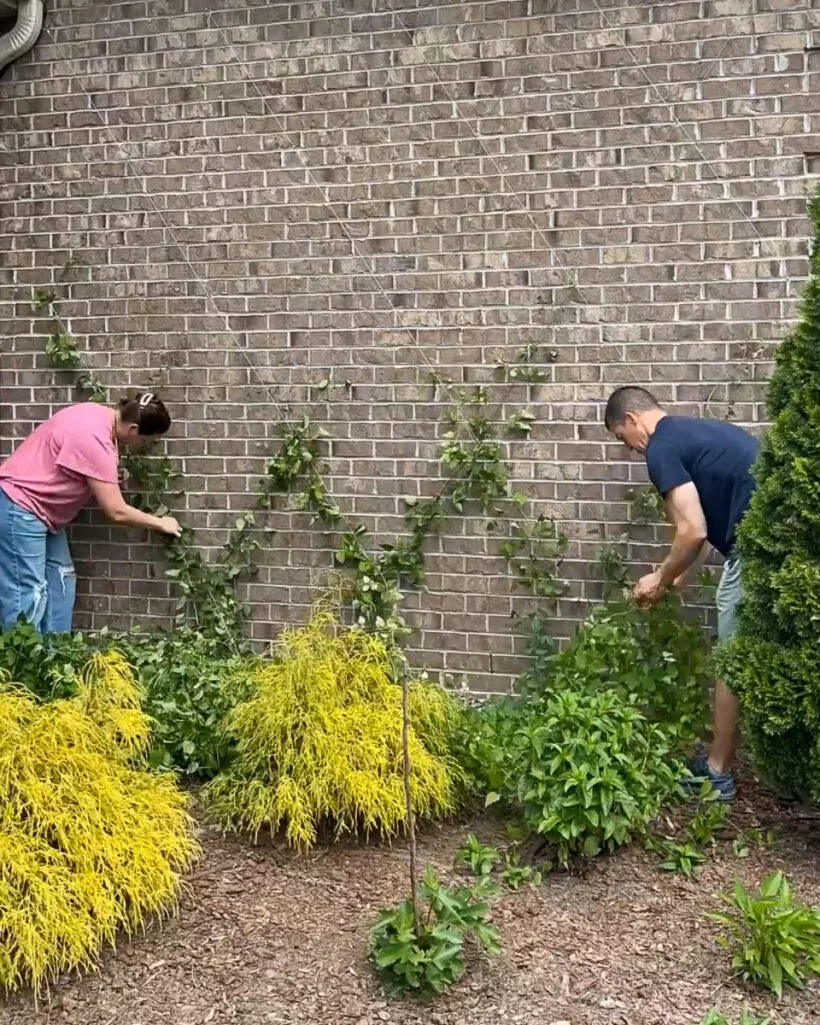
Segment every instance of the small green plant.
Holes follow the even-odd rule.
[[[46,312],[52,317],[56,316],[56,309],[58,302],[58,297],[56,291],[49,289],[39,289],[37,288],[33,290],[32,299],[32,310],[35,312]]]
[[[526,344],[516,355],[512,361],[508,361],[502,357],[497,358],[495,365],[506,381],[510,382],[535,384],[549,381],[552,375],[548,365],[554,363],[558,356],[556,350],[548,350],[534,344]]]
[[[604,600],[609,600],[623,596],[624,590],[629,585],[629,576],[626,564],[625,553],[627,538],[625,534],[602,545],[599,551],[597,563],[604,580]]]
[[[752,847],[774,847],[777,843],[777,837],[773,830],[769,829],[764,833],[759,827],[750,827],[740,831],[738,835],[733,841],[733,854],[740,859],[748,859]]]
[[[686,829],[689,840],[692,844],[704,847],[713,843],[715,835],[725,824],[728,812],[726,806],[718,801],[718,794],[706,780],[703,785],[707,789],[699,794],[697,810],[688,823]]]
[[[495,847],[482,845],[474,834],[470,833],[456,851],[455,858],[455,865],[468,867],[471,874],[479,878],[490,876],[500,859],[499,851]]]
[[[696,846],[690,842],[680,843],[674,840],[665,838],[658,840],[654,840],[647,846],[661,855],[662,859],[658,866],[661,870],[671,872],[679,872],[691,878],[694,874],[695,869],[706,862],[706,855]]]
[[[509,429],[512,433],[525,437],[530,437],[533,423],[536,418],[534,413],[529,408],[516,411],[509,416],[506,422]]]
[[[646,849],[658,853],[661,857],[659,868],[665,871],[680,872],[692,878],[695,869],[707,861],[706,848],[713,843],[715,834],[725,823],[727,816],[727,808],[718,802],[718,795],[705,780],[697,797],[697,809],[686,824],[683,839],[672,836],[648,836],[645,843]]]
[[[636,521],[642,523],[655,523],[664,519],[664,508],[663,499],[654,487],[648,487],[633,491],[629,495],[631,506],[632,518]]]
[[[91,371],[87,371],[80,374],[77,379],[77,389],[82,392],[86,400],[91,402],[104,403],[108,402],[108,390],[96,376]]]
[[[77,347],[76,339],[58,330],[51,335],[46,345],[45,351],[54,367],[60,369],[75,370],[81,366],[81,359]]]
[[[398,542],[374,555],[364,547],[363,540],[367,532],[365,525],[361,524],[342,535],[340,546],[335,554],[337,563],[350,571],[350,581],[346,591],[357,625],[396,641],[410,632],[398,609],[402,596],[400,585],[404,580],[417,586],[422,581],[423,565],[420,547],[423,534],[418,534],[418,546],[415,535],[410,541]]]
[[[766,1017],[762,1018],[745,1008],[737,1025],[770,1025],[770,1018]],[[705,1016],[700,1025],[732,1025],[732,1022],[722,1014],[714,1010],[710,1010]]]
[[[712,914],[708,917],[726,931],[716,942],[733,952],[732,966],[743,979],[782,995],[783,985],[802,987],[811,977],[820,974],[820,911],[795,902],[785,875],[779,871],[767,876],[756,895],[749,894],[737,879],[731,893],[721,896],[728,910]]]
[[[102,383],[84,364],[75,339],[66,328],[60,316],[60,298],[54,289],[34,289],[32,295],[32,310],[36,313],[44,313],[53,323],[53,329],[45,347],[45,351],[52,365],[57,369],[79,372],[76,378],[76,386],[86,400],[104,403],[108,401],[108,391]],[[67,261],[59,280],[61,281],[74,262],[73,257]]]
[[[542,871],[533,867],[521,864],[517,851],[505,851],[503,866],[500,873],[501,882],[508,888],[516,890],[525,884],[536,886],[542,882]]]
[[[384,910],[370,930],[370,958],[392,998],[411,992],[427,998],[442,992],[460,979],[464,971],[463,947],[466,937],[473,937],[489,955],[500,953],[500,941],[498,930],[488,922],[489,905],[483,898],[481,890],[474,888],[446,888],[428,866],[418,891],[419,900],[418,915],[411,900],[403,900],[395,907]]]
[[[508,470],[503,462],[501,445],[493,436],[492,425],[487,418],[476,413],[466,414],[458,406],[445,417],[450,427],[445,433],[440,455],[441,463],[452,475],[448,492],[449,501],[458,513],[462,513],[468,501],[475,501],[486,514],[490,514],[498,501],[509,496]]]

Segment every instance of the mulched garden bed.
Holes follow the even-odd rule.
[[[464,978],[453,990],[427,1007],[412,1001],[387,1002],[365,960],[366,929],[378,909],[406,894],[407,847],[338,844],[300,856],[270,842],[256,846],[203,829],[204,859],[194,871],[178,917],[106,953],[98,974],[63,978],[36,1004],[31,994],[17,994],[0,1007],[2,1025],[204,1025],[236,1022],[242,1025],[507,1025],[698,1025],[709,1007],[718,1007],[734,1022],[745,1006],[770,1014],[773,1025],[820,1023],[820,985],[785,995],[781,1003],[732,979],[727,954],[714,946],[715,927],[704,918],[716,905],[715,894],[738,876],[750,887],[775,868],[786,871],[799,899],[820,906],[820,824],[804,809],[781,809],[747,783],[731,819],[745,826],[756,820],[775,829],[778,840],[773,847],[751,847],[748,858],[738,858],[727,839],[695,880],[658,871],[658,859],[636,846],[586,865],[582,875],[550,874],[541,886],[507,894],[494,907],[494,919],[502,930],[504,953],[492,961],[472,955]],[[474,821],[429,828],[420,836],[420,857],[451,877],[454,850],[470,829],[489,842],[501,836],[498,822],[486,815]]]

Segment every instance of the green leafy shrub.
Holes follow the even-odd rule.
[[[611,851],[645,829],[666,798],[676,791],[679,772],[671,758],[670,738],[663,728],[648,721],[629,700],[612,691],[590,694],[567,691],[551,696],[516,733],[513,778],[516,782],[516,796],[527,824],[556,848],[560,864],[566,864],[571,853],[592,857],[604,850]]]
[[[78,672],[85,664],[95,648],[90,638],[82,633],[62,634],[43,637],[27,621],[21,621],[12,629],[0,632],[0,670],[6,671],[11,679],[25,687],[39,698],[45,700],[72,696],[76,687]]]
[[[518,682],[520,696],[492,700],[466,713],[459,736],[459,759],[474,790],[487,796],[489,805],[514,790],[516,735],[539,710],[547,698],[564,692],[591,695],[609,692],[636,706],[648,720],[662,725],[676,751],[701,733],[706,721],[708,661],[703,637],[699,627],[680,618],[678,603],[672,597],[657,608],[644,611],[625,601],[612,600],[593,610],[563,650],[557,650],[541,617],[533,617],[528,647],[529,663]]]
[[[410,991],[426,998],[442,992],[460,979],[464,971],[463,947],[466,937],[472,937],[491,955],[501,952],[498,930],[488,922],[489,906],[477,888],[448,888],[442,885],[428,866],[419,889],[419,922],[415,919],[412,901],[404,900],[395,907],[383,911],[370,931],[370,959],[382,979],[389,994],[395,997]]]
[[[337,833],[364,831],[390,835],[406,825],[403,777],[401,687],[393,681],[393,661],[384,641],[358,628],[342,628],[334,612],[319,607],[305,628],[283,631],[271,660],[250,665],[252,696],[234,710],[229,719],[229,731],[236,741],[237,755],[228,772],[217,777],[204,791],[216,817],[226,829],[257,834],[261,828],[284,828],[287,841],[299,847],[310,847],[325,822]],[[457,807],[462,773],[450,753],[461,711],[444,690],[421,682],[411,684],[409,701],[412,727],[409,732],[411,771],[410,784],[413,804],[420,818],[436,818],[451,812]]]
[[[138,672],[145,692],[143,707],[152,720],[152,743],[149,760],[153,767],[178,770],[190,776],[208,780],[226,768],[233,755],[233,743],[225,727],[228,716],[235,707],[249,696],[248,661],[227,656],[218,640],[192,630],[184,629],[168,633],[117,635],[110,639]]]
[[[226,767],[233,753],[233,744],[224,727],[227,714],[249,694],[247,663],[227,654],[220,638],[184,628],[173,632],[139,633],[60,634],[41,636],[26,622],[0,635],[0,668],[43,700],[70,697],[76,692],[79,671],[93,653],[111,650],[120,651],[138,674],[143,694],[142,707],[153,723],[149,761],[154,768],[173,769],[198,778],[211,778]]]
[[[683,620],[679,614],[679,603],[671,596],[655,609],[643,610],[626,601],[610,601],[596,608],[579,627],[567,647],[554,655],[540,681],[530,683],[530,693],[536,686],[541,693],[614,691],[624,699],[636,700],[645,715],[654,722],[663,723],[683,743],[697,737],[705,725],[707,709],[707,653],[701,630],[697,625]]]
[[[75,697],[41,704],[24,688],[0,684],[0,987],[7,990],[29,985],[37,989],[64,971],[92,966],[103,944],[114,942],[119,931],[137,932],[152,915],[173,909],[181,875],[198,852],[184,798],[170,775],[160,776],[133,768],[128,764],[141,757],[148,742],[149,722],[139,709],[139,693],[134,676],[118,654],[95,656],[79,677]]]
[[[513,748],[519,727],[527,722],[532,710],[523,700],[508,697],[489,701],[480,706],[465,709],[457,735],[457,756],[472,792],[484,796],[487,806],[495,803],[503,796],[511,800],[514,794],[513,767]]]
[[[797,903],[793,900],[788,882],[782,872],[775,872],[764,880],[757,895],[751,896],[737,880],[731,893],[722,897],[728,910],[710,915],[710,919],[726,929],[726,935],[719,937],[718,942],[732,951],[734,968],[743,979],[769,989],[780,996],[784,985],[802,987],[812,976],[820,974],[820,911]]]
[[[717,655],[715,669],[742,702],[745,739],[755,755],[759,770],[781,789],[820,799],[820,647],[817,643],[817,626],[820,619],[820,366],[820,192],[809,203],[814,232],[808,280],[803,291],[798,322],[778,350],[768,396],[768,412],[773,423],[764,438],[754,472],[757,486],[752,501],[738,531],[738,549],[742,562],[744,595],[738,633]]]

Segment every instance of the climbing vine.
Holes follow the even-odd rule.
[[[102,383],[84,363],[75,338],[71,334],[66,322],[60,313],[61,301],[56,289],[35,289],[32,298],[32,312],[44,315],[51,321],[51,333],[46,344],[46,353],[55,369],[71,371],[76,373],[75,385],[86,400],[103,403],[107,402],[107,390]],[[62,270],[61,281],[72,264],[70,259]]]
[[[567,541],[551,520],[542,516],[532,520],[522,515],[529,498],[524,492],[511,490],[501,442],[495,436],[493,423],[487,414],[489,394],[486,388],[451,388],[452,383],[434,374],[432,381],[435,397],[444,386],[453,400],[441,419],[444,429],[438,458],[447,475],[440,481],[437,493],[431,497],[406,499],[404,517],[408,530],[405,536],[383,544],[376,553],[367,546],[368,528],[360,523],[343,532],[334,558],[347,574],[347,596],[356,623],[398,642],[411,631],[399,610],[403,589],[421,587],[424,580],[424,543],[448,515],[463,514],[471,504],[484,512],[488,532],[497,532],[502,523],[509,536],[499,544],[499,553],[506,557],[520,582],[536,597],[554,599],[564,591],[557,574]],[[283,439],[278,455],[269,464],[262,485],[262,504],[269,505],[274,494],[303,484],[293,497],[296,508],[311,508],[311,493],[327,494],[321,479],[318,443],[323,434],[307,418],[282,427]],[[525,410],[520,419],[529,432],[534,415]],[[334,524],[340,517],[336,503],[332,503]]]
[[[236,580],[255,571],[253,554],[259,546],[253,535],[254,519],[252,514],[247,514],[237,521],[213,563],[207,562],[193,544],[193,532],[184,526],[180,538],[166,539],[167,576],[176,586],[178,593],[175,609],[175,625],[179,627],[192,623],[203,633],[214,639],[227,651],[235,652],[246,646],[243,629],[249,610],[236,594]],[[77,344],[60,313],[60,301],[56,290],[35,289],[31,303],[34,312],[46,315],[52,321],[52,330],[45,347],[46,354],[55,369],[75,372],[76,386],[86,401],[108,402],[107,388],[85,365]],[[168,513],[168,500],[173,497],[172,486],[178,475],[167,455],[128,450],[121,453],[120,463],[126,474],[129,500],[136,507],[160,516]],[[72,264],[69,260],[61,278]]]
[[[293,495],[296,510],[311,512],[313,518],[328,527],[334,527],[341,518],[341,510],[329,494],[323,476],[328,466],[320,458],[320,440],[329,437],[324,429],[315,425],[305,416],[301,421],[282,424],[283,439],[280,454],[268,463],[265,476],[260,485],[259,505],[271,509],[274,495],[287,492]]]
[[[498,425],[489,415],[490,395],[486,386],[462,387],[436,374],[430,377],[436,402],[446,398],[439,453],[442,476],[435,495],[405,498],[406,534],[372,549],[366,525],[356,522],[340,533],[334,559],[346,578],[346,594],[355,622],[395,643],[411,632],[400,610],[404,590],[424,586],[425,543],[446,517],[477,509],[486,517],[486,531],[498,539],[498,552],[506,559],[520,587],[535,598],[555,602],[566,589],[559,573],[568,540],[550,517],[527,515],[528,494],[512,489],[502,441],[496,434]],[[166,542],[167,575],[177,590],[175,621],[178,626],[191,623],[229,648],[240,643],[249,609],[237,596],[236,581],[254,572],[258,530],[252,512],[239,517],[224,546],[210,562],[194,547],[192,531],[184,529],[181,538]],[[258,508],[273,509],[278,495],[330,531],[342,528],[342,512],[325,482],[328,469],[323,452],[328,433],[306,416],[280,425],[281,443],[259,483]],[[128,479],[130,501],[139,508],[159,514],[167,513],[177,475],[173,462],[163,454],[128,452],[121,459]],[[63,328],[55,292],[35,292],[35,308],[53,318],[55,328],[45,348],[55,367],[79,372],[84,367],[75,340]],[[528,344],[509,362],[500,357],[495,364],[506,382],[534,384],[550,379],[557,352]],[[514,437],[529,438],[536,418],[531,409],[522,408],[509,413],[502,425]],[[635,519],[654,520],[659,512],[654,496],[642,492],[633,504]],[[533,634],[547,638],[545,613],[541,610],[531,624]],[[316,387],[329,402],[330,379]],[[102,388],[89,373],[85,383]]]
[[[169,565],[165,575],[177,586],[179,593],[175,608],[175,625],[180,628],[192,622],[199,631],[217,640],[226,651],[235,653],[248,645],[244,637],[244,627],[250,611],[248,605],[238,598],[236,584],[238,578],[256,573],[254,555],[260,545],[254,534],[255,521],[252,513],[247,513],[236,521],[226,543],[219,552],[214,562],[208,563],[193,543],[193,532],[184,526],[181,537],[167,542],[166,554]]]
[[[136,508],[162,516],[168,512],[168,499],[180,493],[172,491],[172,486],[179,476],[168,455],[127,450],[120,454],[120,463],[126,473],[129,500]]]

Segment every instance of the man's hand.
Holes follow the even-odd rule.
[[[664,594],[666,589],[659,571],[655,571],[642,577],[635,586],[634,591],[634,598],[639,605],[651,605],[660,601]]]

